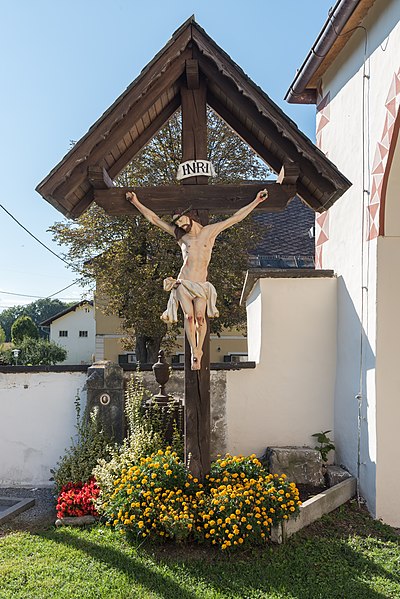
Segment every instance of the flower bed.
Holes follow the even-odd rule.
[[[128,533],[140,538],[172,539],[178,542],[192,540],[216,545],[223,550],[266,543],[270,536],[271,526],[286,520],[298,513],[301,503],[296,485],[287,481],[285,476],[269,475],[254,455],[248,457],[228,455],[212,464],[210,474],[202,484],[191,475],[175,453],[168,449],[141,459],[139,464],[121,470],[121,474],[114,482],[114,490],[111,494],[102,493],[97,503],[99,511],[107,520],[107,525],[115,528],[123,534]]]
[[[58,519],[62,519],[68,517],[99,516],[95,506],[95,502],[99,496],[100,490],[93,477],[87,482],[69,483],[63,486],[58,497],[56,509]]]

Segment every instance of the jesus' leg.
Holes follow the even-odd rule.
[[[201,360],[203,353],[203,345],[204,341],[207,331],[207,324],[205,315],[206,311],[207,301],[202,298],[195,298],[193,302],[194,304],[194,309],[196,328],[197,333],[196,336],[196,351],[195,355],[198,361],[198,370],[201,366]]]
[[[184,315],[184,328],[191,350],[191,359],[192,369],[197,369],[197,360],[195,356],[196,350],[196,331],[194,313],[194,307],[192,299],[185,291],[184,287],[180,286],[176,290],[176,294]]]

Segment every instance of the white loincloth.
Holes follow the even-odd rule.
[[[168,301],[167,308],[160,318],[167,323],[176,323],[178,319],[177,316],[179,302],[177,298],[175,285],[178,281],[183,286],[187,294],[192,300],[196,298],[201,298],[207,300],[207,315],[211,318],[219,317],[219,312],[216,306],[217,293],[214,286],[209,282],[193,282],[188,280],[176,279],[169,277],[164,279],[163,286],[165,291],[171,291],[170,296]]]

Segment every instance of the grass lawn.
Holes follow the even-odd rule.
[[[269,598],[312,599],[367,599],[400,598],[400,537],[396,531],[373,520],[353,502],[337,510],[295,536],[285,546],[272,546],[246,553],[225,553],[203,547],[134,545],[121,536],[101,526],[84,529],[53,528],[32,534],[27,532],[12,532],[0,538],[0,598],[43,599],[50,598],[99,599],[157,598],[186,599],[232,598],[243,599]]]

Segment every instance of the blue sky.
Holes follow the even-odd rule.
[[[0,98],[1,131],[0,162],[2,169],[0,203],[34,234],[58,254],[63,250],[53,242],[47,230],[55,221],[62,220],[62,215],[35,192],[35,187],[62,158],[70,148],[70,140],[78,140],[130,83],[168,40],[173,32],[192,14],[203,28],[298,125],[314,141],[315,106],[291,106],[283,101],[286,90],[323,25],[334,0],[251,0],[247,2],[232,0],[203,1],[179,0],[143,2],[132,0],[12,0],[0,0],[1,13],[0,62],[1,93]],[[61,261],[45,250],[0,209],[0,309],[54,294],[74,281],[74,275]],[[75,285],[55,297],[80,300],[83,289]],[[11,294],[35,295],[31,298]]]

